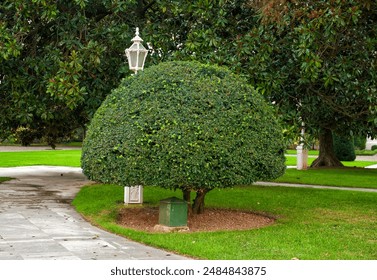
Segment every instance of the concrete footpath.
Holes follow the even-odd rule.
[[[123,260],[127,259],[136,260],[178,260],[187,258],[140,244],[102,230],[85,221],[74,209],[70,204],[75,195],[83,185],[90,183],[82,173],[80,168],[41,166],[30,167],[0,168],[0,177],[10,177],[16,179],[0,184],[0,260],[34,259],[69,260]]]

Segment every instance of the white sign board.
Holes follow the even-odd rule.
[[[140,185],[136,185],[138,186],[125,187],[124,190],[124,203],[127,204],[142,204],[143,202],[143,187]]]

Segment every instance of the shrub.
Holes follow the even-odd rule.
[[[82,166],[85,174],[93,180],[127,186],[138,185],[152,185],[175,189],[182,189],[187,200],[191,191],[196,192],[193,208],[195,214],[203,211],[205,193],[215,188],[223,188],[243,184],[250,184],[256,181],[276,178],[282,175],[285,169],[284,146],[281,129],[276,120],[272,110],[264,101],[261,96],[241,79],[224,68],[200,64],[196,62],[167,62],[151,67],[136,75],[123,80],[120,86],[110,94],[95,114],[83,143]]]
[[[354,139],[354,145],[355,149],[361,150],[365,150],[366,146],[367,138],[366,136],[355,136]]]
[[[377,150],[377,145],[372,145],[371,148],[372,151]]]
[[[334,151],[337,158],[341,161],[354,161],[356,157],[355,150],[352,137],[351,139],[343,136],[339,136],[335,134],[334,134],[333,138],[334,140]]]
[[[14,134],[15,142],[22,145],[23,146],[30,146],[33,142],[33,141],[41,136],[40,132],[38,130],[27,127],[26,127],[21,126],[17,128]]]

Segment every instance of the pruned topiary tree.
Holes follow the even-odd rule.
[[[123,80],[120,86],[110,94],[95,114],[89,128],[83,145],[82,164],[84,173],[92,180],[126,186],[138,185],[155,186],[182,190],[187,201],[191,192],[196,192],[196,196],[192,205],[193,213],[203,213],[205,195],[212,189],[252,183],[256,181],[276,178],[282,175],[285,169],[284,147],[282,131],[276,120],[272,109],[253,88],[248,85],[241,78],[222,67],[205,65],[195,62],[166,62],[149,68],[138,74]]]

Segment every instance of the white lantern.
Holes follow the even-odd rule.
[[[136,28],[136,30],[135,37],[131,40],[133,43],[130,48],[126,49],[125,51],[128,61],[129,65],[129,69],[134,71],[136,75],[138,70],[143,70],[146,57],[147,57],[148,51],[141,43],[143,41],[139,36],[139,28]]]

